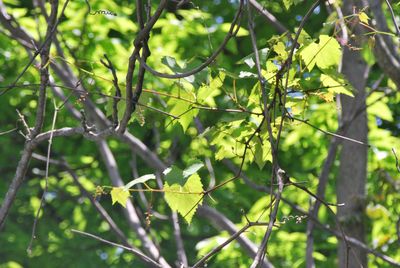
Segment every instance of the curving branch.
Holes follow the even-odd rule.
[[[139,99],[143,87],[144,71],[143,66],[146,60],[150,53],[147,46],[147,40],[149,36],[151,30],[161,15],[167,4],[167,0],[161,0],[161,1],[155,13],[150,19],[145,26],[142,17],[142,0],[137,0],[137,14],[141,30],[136,37],[133,43],[134,45],[134,49],[129,59],[128,70],[126,76],[126,107],[118,129],[117,128],[118,133],[124,133],[133,112],[136,104]],[[144,49],[144,57],[145,58],[141,59],[137,85],[136,86],[135,94],[134,96],[132,90],[133,86],[133,75],[135,68],[137,58],[139,58],[139,53],[142,48]]]
[[[248,0],[251,6],[261,15],[266,19],[268,23],[272,25],[277,31],[279,34],[288,33],[288,37],[291,38],[290,35],[290,33],[288,29],[271,13],[256,0]]]
[[[391,36],[387,35],[377,34],[375,37],[375,42],[374,53],[378,64],[388,77],[393,80],[396,85],[398,90],[400,90],[400,56]],[[369,0],[369,5],[375,19],[375,26],[378,31],[383,32],[390,32],[389,28],[387,24],[386,18],[382,10],[381,1]],[[395,27],[399,27],[396,24]],[[397,32],[399,31],[397,28]]]
[[[163,78],[174,79],[184,78],[195,74],[201,71],[210,65],[224,49],[231,38],[235,36],[239,30],[239,22],[241,18],[244,2],[244,0],[240,0],[240,4],[237,12],[232,22],[229,30],[223,41],[219,47],[215,50],[211,56],[209,56],[207,60],[198,66],[191,70],[183,73],[173,74],[167,74],[159,72],[153,69],[147,65],[143,58],[139,56],[137,58],[139,59],[142,66],[153,75]]]

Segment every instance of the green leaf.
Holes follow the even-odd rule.
[[[311,43],[303,48],[300,53],[301,58],[302,58],[306,65],[308,70],[310,71],[314,68],[315,64],[321,69],[328,69],[338,65],[340,60],[341,52],[340,46],[338,42],[334,38],[327,35],[320,35],[318,44],[314,43]]]
[[[216,104],[214,98],[214,97],[219,95],[221,92],[220,88],[221,88],[225,79],[226,73],[221,71],[218,75],[211,79],[209,83],[202,86],[198,90],[196,98],[199,103],[208,105],[215,108]]]
[[[165,197],[166,202],[170,206],[171,210],[176,211],[190,224],[195,213],[199,205],[202,204],[203,193],[203,186],[200,177],[196,174],[192,174],[188,179],[184,186],[176,184],[169,185],[167,181],[164,185]]]
[[[300,55],[303,60],[305,64],[307,69],[310,71],[313,69],[316,63],[316,60],[315,53],[318,49],[318,45],[315,43],[311,43],[305,47],[301,50]]]
[[[154,179],[156,178],[154,174],[147,174],[131,181],[124,186],[125,189],[127,190],[134,186],[135,185],[139,183],[143,183],[149,180]]]
[[[182,170],[177,167],[173,165],[173,166],[170,167],[163,171],[164,176],[165,174],[165,179],[167,183],[171,185],[175,184],[184,185],[184,184],[186,181]]]
[[[277,44],[273,46],[274,51],[280,56],[285,59],[286,59],[288,55],[288,51],[287,53],[286,48],[283,42],[278,42]]]
[[[237,62],[237,64],[241,64],[246,63],[251,69],[254,65],[252,64],[255,64],[255,57],[254,52],[249,55],[243,58]],[[268,57],[269,48],[265,48],[258,50],[258,51],[260,59],[260,63],[264,63]]]
[[[237,37],[241,37],[249,35],[249,32],[245,29],[241,27],[240,28],[236,35]],[[220,25],[222,31],[228,33],[231,26],[231,23],[223,23],[222,25],[221,23],[221,27]]]
[[[190,176],[195,173],[205,165],[201,162],[196,162],[190,166],[183,171],[183,177],[186,178]]]
[[[390,216],[390,212],[383,206],[379,204],[373,206],[372,205],[368,205],[366,209],[366,213],[369,218],[373,219],[377,219],[386,218],[386,219]]]
[[[179,119],[177,120],[182,127],[182,128],[185,133],[187,129],[193,120],[194,117],[198,114],[199,110],[197,109],[192,108],[192,104],[186,101],[178,100],[177,102],[176,100],[174,107],[171,109],[169,113],[174,115],[175,116],[179,117]]]
[[[123,187],[113,187],[110,193],[111,194],[112,202],[113,206],[116,202],[120,204],[124,207],[126,207],[126,203],[130,195],[129,191]]]
[[[349,87],[346,85],[346,81],[337,74],[338,75],[333,75],[321,74],[320,80],[325,87],[328,87],[328,92],[336,94],[343,94],[348,95],[354,97],[353,93],[351,92]]]
[[[166,56],[162,58],[161,62],[175,72],[177,72],[182,71],[182,67],[180,66],[179,65],[174,57]]]
[[[322,69],[326,69],[339,64],[341,55],[341,49],[339,44],[336,39],[330,36],[326,35],[320,35],[319,40],[319,50],[317,53],[317,58],[316,56],[317,61],[316,63],[319,68]]]
[[[266,138],[264,141],[264,145],[259,142],[256,143],[255,148],[254,156],[254,160],[261,170],[263,168],[267,161],[273,162],[272,161],[272,157],[270,144]]]
[[[388,121],[393,122],[394,120],[391,109],[388,106],[384,101],[385,97],[383,100],[378,100],[383,97],[385,93],[381,92],[374,92],[367,98],[368,112],[370,114],[372,114],[380,118]]]

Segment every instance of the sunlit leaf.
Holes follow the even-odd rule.
[[[149,180],[154,179],[156,178],[154,174],[147,174],[131,181],[124,186],[124,187],[126,190],[129,189],[135,185],[139,183],[144,183],[148,181]]]
[[[363,23],[368,25],[368,22],[369,18],[367,14],[363,12],[360,12],[358,15],[359,20]]]
[[[280,56],[285,59],[286,59],[288,55],[288,51],[287,53],[286,48],[283,42],[279,42],[273,46],[274,51]]]
[[[389,218],[390,214],[388,210],[386,208],[379,204],[375,205],[368,205],[366,209],[366,213],[369,218],[374,219],[379,219],[383,217],[387,218],[388,216]]]
[[[328,69],[338,65],[340,60],[341,54],[341,49],[339,44],[336,39],[330,36],[326,35],[320,35],[318,44],[316,43],[311,43],[305,47],[300,51],[300,54],[307,67],[310,72],[316,64],[320,69]]]
[[[236,35],[236,36],[240,37],[249,35],[249,32],[245,29],[242,27],[241,26],[239,30]],[[227,31],[228,33],[231,26],[231,23],[223,23],[222,25],[221,23],[221,27],[220,25],[222,31],[227,33]]]
[[[321,74],[320,80],[323,85],[323,86],[327,87],[328,92],[330,92],[336,94],[343,94],[351,96],[354,96],[350,89],[344,80],[338,76],[334,76],[325,74]]]
[[[183,186],[176,184],[169,185],[167,181],[164,185],[165,199],[172,210],[176,211],[190,224],[198,206],[202,203],[202,198],[203,186],[200,177],[196,174],[191,175]]]
[[[112,200],[112,204],[118,203],[124,207],[126,207],[126,203],[130,195],[129,191],[127,190],[123,187],[113,187],[110,193],[111,195]]]
[[[374,92],[368,97],[367,101],[368,109],[367,107],[368,113],[369,113],[374,115],[382,119],[392,122],[394,120],[391,109],[388,106],[383,100],[388,98],[381,99],[383,98],[385,93],[381,92]]]

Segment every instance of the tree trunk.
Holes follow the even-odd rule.
[[[367,146],[347,141],[343,141],[340,156],[340,166],[337,181],[337,202],[346,204],[338,208],[338,218],[346,234],[363,242],[365,241],[364,211],[365,211],[365,193],[367,158]],[[356,110],[365,106],[366,100],[366,95],[365,86],[369,68],[362,58],[359,52],[345,47],[342,62],[342,72],[356,91],[354,98],[342,95],[340,99],[342,110],[342,124],[349,124],[346,129],[345,136],[367,143],[368,130],[367,123],[367,116],[365,111],[360,114],[350,122]],[[338,267],[367,267],[367,256],[366,252],[358,248],[347,248],[344,241],[339,241],[339,251],[338,253],[339,263]],[[343,12],[345,16],[353,13],[352,8],[362,9],[362,5],[358,5],[357,1],[344,1]],[[361,33],[358,29],[358,25],[351,25],[355,27],[353,32],[359,39]],[[351,46],[360,47],[360,43],[351,39]]]

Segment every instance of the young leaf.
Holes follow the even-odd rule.
[[[316,62],[317,66],[321,69],[327,69],[333,66],[334,66],[338,65],[340,60],[341,52],[340,46],[336,39],[330,36],[326,35],[320,35],[319,40],[319,51],[314,52],[317,53],[316,58]]]
[[[353,93],[352,93],[348,87],[346,89],[346,85],[345,80],[338,76],[333,75],[321,74],[320,79],[323,85],[323,86],[328,87],[328,92],[330,92],[336,94],[343,94],[348,95],[354,97]]]
[[[165,179],[168,184],[173,185],[173,184],[184,185],[185,183],[185,178],[182,170],[175,166],[171,166],[171,167],[164,170],[163,174],[165,175]]]
[[[360,12],[358,15],[359,20],[363,23],[368,25],[368,22],[369,18],[367,14],[363,12]]]
[[[204,166],[205,165],[201,162],[196,162],[190,166],[183,171],[183,177],[186,178],[197,172],[198,170]]]
[[[316,60],[315,53],[318,49],[318,45],[315,43],[310,43],[310,44],[305,47],[305,48],[301,50],[300,55],[304,62],[308,70],[311,71],[314,67],[316,63]]]
[[[193,216],[197,209],[198,205],[202,204],[202,195],[203,190],[201,180],[197,174],[192,174],[188,179],[184,186],[176,184],[169,185],[167,181],[164,185],[165,199],[171,210],[177,211],[190,225]]]
[[[124,207],[126,207],[126,203],[130,195],[129,191],[123,187],[113,187],[110,194],[111,194],[112,202],[113,205],[117,202],[123,206]]]
[[[311,43],[305,47],[301,50],[300,55],[306,65],[308,70],[311,71],[316,64],[320,69],[328,69],[339,64],[341,52],[339,43],[334,38],[327,35],[320,35],[318,44],[314,43]]]
[[[127,190],[134,186],[135,185],[139,183],[143,183],[149,180],[154,179],[156,178],[154,174],[147,174],[131,181],[124,186],[125,189]]]
[[[288,51],[287,53],[286,48],[283,42],[278,42],[277,44],[273,46],[274,51],[280,56],[283,58],[287,58],[288,54]]]

